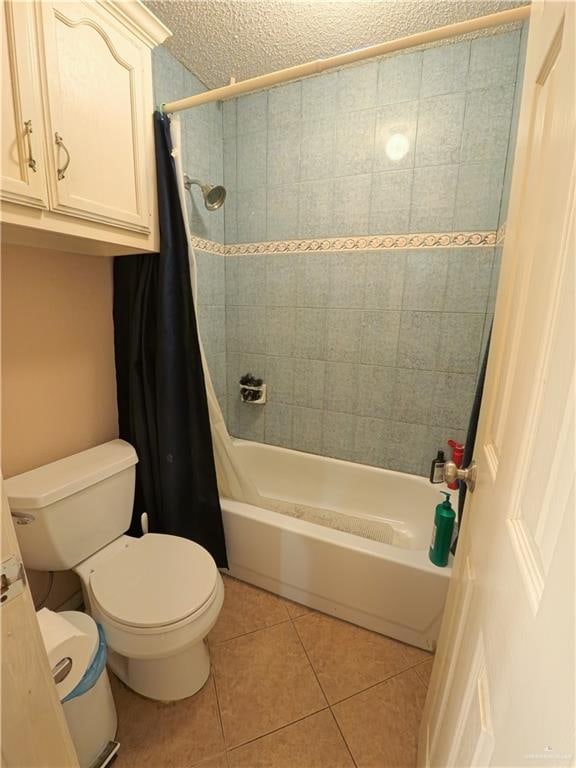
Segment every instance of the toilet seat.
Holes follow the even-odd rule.
[[[90,575],[90,593],[100,612],[116,623],[135,630],[157,630],[192,621],[196,615],[201,615],[214,599],[218,584],[219,574],[215,562],[209,553],[196,543],[180,537],[161,534],[147,534],[119,552],[98,565]]]

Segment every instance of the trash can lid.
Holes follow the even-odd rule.
[[[99,636],[97,624],[92,617],[85,613],[78,611],[60,611],[59,615],[71,623],[80,631],[86,634],[91,639],[91,648],[89,660],[87,668],[92,664],[98,650],[99,640]]]

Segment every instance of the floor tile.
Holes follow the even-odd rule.
[[[219,643],[250,632],[280,623],[289,619],[286,603],[278,596],[243,582],[224,575],[225,597],[223,608],[216,624],[208,636],[209,644]]]
[[[305,615],[316,612],[312,609],[299,603],[290,601],[286,601],[286,606],[289,616],[293,619],[303,615]]]
[[[360,628],[226,576],[226,602],[219,621],[210,637],[214,674],[203,689],[190,699],[172,703],[153,702],[137,695],[111,675],[111,680],[119,717],[119,735],[122,745],[117,764],[119,768],[300,768],[353,768],[387,768],[414,765],[419,721],[434,659],[432,654]],[[333,705],[331,714],[326,698]]]
[[[224,752],[220,754],[202,761],[196,764],[191,768],[229,768],[229,762],[227,757],[227,753]]]
[[[391,679],[375,686],[334,706],[333,711],[348,746],[358,768],[413,768],[416,764],[418,730],[426,694],[426,688],[414,670],[410,669]]]
[[[352,768],[354,764],[330,710],[325,710],[229,752],[230,768]]]
[[[410,666],[426,661],[433,658],[433,654],[430,652],[423,649],[408,645],[402,643],[403,652]]]
[[[119,768],[181,768],[195,765],[200,761],[223,753],[224,744],[213,679],[209,679],[205,686],[195,695],[182,701],[167,703],[150,700],[135,694],[111,674],[111,682],[119,720],[118,738],[122,745],[115,765]],[[226,763],[207,763],[212,768],[219,768]]]
[[[407,646],[394,640],[320,613],[295,619],[294,623],[329,703],[334,703],[365,689],[413,665],[407,658],[404,650]]]
[[[292,624],[287,622],[212,646],[212,657],[226,746],[233,747],[282,727],[326,707],[326,701]]]
[[[432,657],[431,659],[414,667],[414,670],[420,679],[424,684],[427,688],[429,685],[430,679],[432,671],[434,660]]]

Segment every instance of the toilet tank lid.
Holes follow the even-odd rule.
[[[11,510],[38,509],[45,507],[122,471],[136,464],[138,460],[135,450],[128,442],[117,439],[7,479],[4,484]]]

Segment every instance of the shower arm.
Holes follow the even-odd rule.
[[[190,193],[192,185],[196,185],[200,187],[204,192],[205,186],[200,180],[196,179],[192,179],[186,174],[184,174],[184,186]]]
[[[211,211],[219,209],[222,205],[226,197],[226,191],[224,187],[220,185],[213,186],[198,179],[193,179],[188,176],[185,172],[183,176],[184,187],[188,192],[193,201],[192,189],[191,191],[192,184],[200,187],[204,200],[204,204],[207,209]]]

